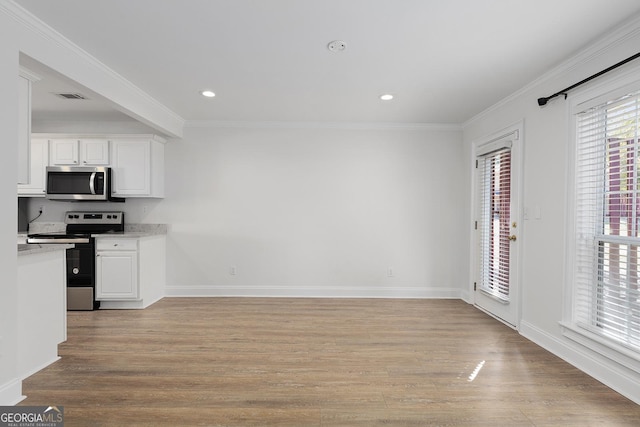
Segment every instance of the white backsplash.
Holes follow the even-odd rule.
[[[156,234],[167,234],[167,224],[125,224],[125,232],[130,232]]]
[[[66,224],[62,222],[35,222],[35,221],[29,224],[28,233],[32,234],[37,233],[47,233],[62,232],[66,231]]]

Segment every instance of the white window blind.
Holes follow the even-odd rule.
[[[508,146],[486,154],[478,159],[480,214],[479,218],[480,248],[480,291],[506,302],[509,301],[509,268],[510,242],[509,238],[510,228],[511,155],[511,150]]]
[[[640,91],[601,104],[577,114],[576,191],[576,215],[574,320],[581,327],[636,351],[640,351],[640,294],[639,290],[640,266],[638,255],[640,243],[640,163],[638,140],[640,103]]]

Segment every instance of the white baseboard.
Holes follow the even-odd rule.
[[[465,289],[460,291],[460,299],[461,299],[469,304],[473,304],[473,299],[471,296],[469,291]]]
[[[0,385],[0,406],[13,406],[23,400],[26,396],[22,396],[22,381],[18,379],[13,380],[8,382]]]
[[[163,298],[163,296],[159,296],[152,299],[137,300],[125,301],[127,300],[118,301],[114,300],[108,301],[101,301],[100,309],[142,309],[146,308],[155,303]]]
[[[460,289],[444,288],[393,287],[382,287],[378,288],[366,287],[307,287],[303,288],[283,287],[266,287],[236,286],[232,287],[212,286],[193,286],[187,287],[172,286],[165,288],[165,296],[170,297],[293,297],[326,298],[408,298],[431,299],[460,299]]]
[[[52,357],[52,358],[44,362],[37,366],[32,368],[25,372],[21,372],[20,374],[22,379],[23,380],[36,373],[57,361],[61,359],[62,358],[57,355],[53,356]],[[57,349],[56,347],[56,351],[57,353]]]
[[[537,344],[624,396],[640,405],[640,378],[629,370],[596,353],[591,351],[568,339],[563,339],[555,337],[529,323],[522,321],[520,325],[520,334],[531,341]]]

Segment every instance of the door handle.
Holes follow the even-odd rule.
[[[516,241],[517,239],[516,235],[511,235],[507,238],[511,241]]]
[[[90,189],[90,193],[94,195],[96,194],[95,189],[95,180],[97,172],[93,172],[90,177],[89,185]]]

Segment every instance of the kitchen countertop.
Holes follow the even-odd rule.
[[[136,232],[128,231],[122,232],[113,232],[93,234],[91,236],[95,238],[105,239],[112,238],[141,238],[153,236],[167,234],[165,233],[152,232],[146,231],[147,232],[141,231]]]
[[[42,245],[38,244],[34,244],[18,243],[17,248],[18,256],[29,255],[33,254],[50,252],[69,249],[75,246],[72,244],[46,244]]]
[[[97,234],[92,234],[92,237],[107,238],[141,238],[159,235],[163,235],[167,234],[167,228],[166,224],[133,224],[129,225],[125,224],[125,232],[113,232]]]
[[[167,224],[125,224],[125,231],[121,232],[94,234],[91,237],[110,238],[142,238],[159,235],[167,235]],[[24,255],[54,251],[59,250],[65,250],[69,248],[73,248],[74,244],[26,244],[27,234],[22,233],[17,235],[18,255]],[[33,223],[36,224],[34,232],[54,232],[64,230],[64,224],[61,223],[43,224],[43,227],[38,227],[37,223]]]

